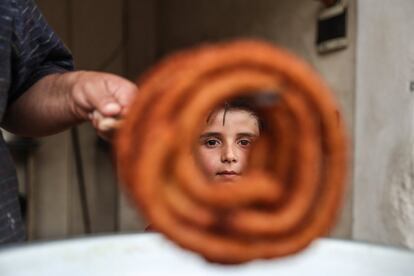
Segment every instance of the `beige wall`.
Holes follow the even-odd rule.
[[[414,38],[411,33],[414,26],[414,2],[410,0],[385,1],[367,0],[358,2],[358,26],[356,99],[355,152],[355,195],[353,232],[356,239],[378,243],[404,246],[414,248],[414,154],[414,127],[413,123],[414,105]]]

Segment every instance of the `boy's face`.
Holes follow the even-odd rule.
[[[259,135],[259,128],[258,119],[251,113],[245,110],[231,109],[226,112],[223,125],[224,109],[220,109],[212,114],[200,136],[197,148],[197,156],[201,164],[202,168],[209,178],[213,180],[224,181],[231,181],[235,180],[241,176],[246,166],[248,155],[253,142]]]

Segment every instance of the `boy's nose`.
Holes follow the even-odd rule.
[[[225,146],[222,151],[221,161],[224,163],[233,163],[238,161],[237,153],[236,152],[234,148],[230,146]]]

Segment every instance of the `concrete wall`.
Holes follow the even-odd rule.
[[[387,244],[398,245],[414,248],[414,224],[413,141],[414,65],[414,39],[412,32],[414,25],[414,3],[410,0],[382,1],[374,0],[358,1],[357,64],[355,127],[355,190],[353,235],[355,239]]]

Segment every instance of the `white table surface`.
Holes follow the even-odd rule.
[[[158,234],[125,234],[38,243],[34,244],[0,249],[0,276],[19,275],[51,275],[55,276],[100,275],[206,275],[271,275],[276,276],[287,275],[291,276],[302,275],[322,275],[349,276],[353,275],[376,276],[388,275],[393,276],[414,276],[414,253],[410,251],[367,244],[347,241],[328,239],[321,239],[315,242],[306,250],[293,256],[275,260],[255,261],[241,265],[218,265],[207,262],[199,256],[176,246]]]

